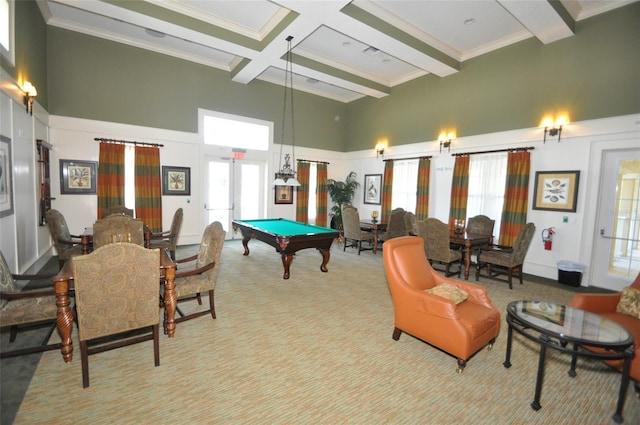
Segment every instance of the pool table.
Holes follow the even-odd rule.
[[[320,268],[323,273],[328,271],[326,266],[330,258],[330,250],[333,240],[339,237],[339,233],[334,229],[312,225],[281,218],[272,219],[234,220],[232,224],[234,231],[240,230],[243,236],[244,256],[249,255],[249,249],[248,244],[251,238],[255,238],[272,246],[281,254],[284,271],[283,279],[290,279],[290,266],[295,252],[308,248],[315,248],[322,254],[322,262]]]

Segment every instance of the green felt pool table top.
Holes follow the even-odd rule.
[[[234,220],[234,222],[255,228],[276,235],[285,236],[306,235],[333,233],[337,233],[337,230],[333,229],[295,221],[287,219],[277,218],[271,219]]]

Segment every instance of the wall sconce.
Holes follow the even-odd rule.
[[[24,95],[23,101],[26,108],[26,112],[32,115],[33,113],[33,104],[34,100],[37,95],[37,91],[30,81],[25,81],[22,88]]]
[[[388,144],[386,140],[378,142],[375,146],[376,156],[377,157],[383,157],[385,149],[386,149]]]
[[[440,146],[440,152],[442,152],[443,147],[447,149],[450,153],[450,147],[453,139],[455,139],[455,133],[451,132],[447,133],[443,132],[439,135],[438,139]]]
[[[543,143],[546,143],[547,134],[552,137],[558,136],[558,143],[561,137],[562,127],[568,123],[568,118],[564,115],[557,117],[554,122],[553,118],[549,117],[544,118],[542,124],[541,124],[544,128],[544,134]]]

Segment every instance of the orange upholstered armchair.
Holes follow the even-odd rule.
[[[385,271],[394,304],[395,327],[393,333],[393,339],[398,340],[403,331],[456,357],[458,361],[457,373],[461,373],[470,357],[486,345],[490,348],[498,335],[500,326],[500,314],[489,298],[484,287],[479,285],[447,278],[432,269],[425,254],[423,238],[407,236],[392,239],[385,242],[383,253]],[[442,293],[442,295],[426,292],[429,291]]]
[[[635,390],[640,397],[640,318],[616,311],[621,298],[622,292],[608,294],[594,294],[580,293],[576,294],[569,305],[578,308],[597,314],[614,321],[625,328],[629,332],[633,335],[635,343],[635,354],[631,361],[630,372],[630,377],[634,380]],[[622,371],[622,360],[613,360],[606,363]],[[640,273],[629,287],[640,291]],[[640,303],[636,298],[636,303]]]

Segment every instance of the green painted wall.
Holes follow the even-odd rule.
[[[12,65],[1,55],[0,66],[15,80],[20,84],[26,81],[30,81],[38,91],[37,101],[46,109],[48,108],[46,54],[46,25],[35,1],[15,1],[15,65]]]
[[[191,132],[198,132],[198,108],[207,109],[275,122],[275,138],[279,143],[282,114],[283,87],[257,80],[246,85],[232,82],[227,72],[149,51],[49,26],[47,33],[48,72],[51,81],[56,83],[49,86],[50,103],[49,112],[56,115],[76,117]],[[296,91],[294,100],[295,108],[296,146],[319,147],[340,151],[344,148],[346,127],[343,120],[335,121],[334,116],[345,116],[346,106],[342,103]],[[288,131],[285,143],[290,144],[291,135]]]
[[[454,128],[459,137],[539,126],[544,114],[567,110],[571,122],[640,113],[640,2],[628,6],[576,23],[576,35],[545,46],[536,39],[529,39],[512,46],[463,62],[459,73],[443,78],[429,75],[393,88],[390,96],[380,99],[361,99],[348,105],[348,134],[345,151],[371,149],[379,138],[388,138],[390,146],[435,140],[443,128]]]

